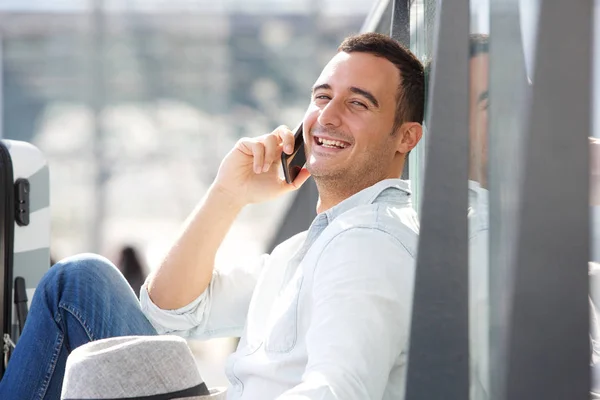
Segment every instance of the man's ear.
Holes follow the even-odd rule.
[[[421,124],[416,122],[404,122],[398,129],[398,135],[400,135],[400,139],[397,144],[397,151],[401,153],[406,154],[410,151],[417,145],[421,138],[423,133],[423,128]]]

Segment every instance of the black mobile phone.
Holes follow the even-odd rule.
[[[295,141],[293,154],[289,155],[283,151],[281,157],[281,158],[285,179],[287,183],[292,183],[298,175],[306,162],[306,158],[304,149],[303,130],[302,123],[295,129],[294,135]]]

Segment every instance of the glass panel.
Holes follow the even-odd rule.
[[[600,57],[596,56],[600,53],[600,24],[594,23],[594,59],[593,72],[594,76],[593,103],[592,137],[590,137],[590,254],[590,283],[591,317],[590,326],[593,346],[592,361],[593,365],[592,372],[592,388],[596,393],[600,392],[600,318],[598,314],[600,307],[600,78]],[[600,21],[600,1],[596,0],[594,14],[595,21]]]
[[[472,11],[471,41],[472,53],[471,120],[470,195],[473,214],[470,218],[471,232],[471,257],[470,261],[472,306],[472,344],[474,371],[488,397],[502,398],[506,350],[507,318],[511,295],[511,268],[516,247],[515,237],[517,222],[519,179],[522,173],[523,126],[527,94],[526,61],[523,57],[523,43],[525,38],[521,33],[523,25],[527,27],[526,33],[535,32],[535,28],[531,29],[532,22],[526,17],[518,0],[508,2],[499,0],[481,1],[475,2]],[[536,5],[527,1],[528,12]],[[491,38],[491,48],[487,43]],[[506,158],[510,153],[510,163]]]
[[[394,0],[387,0],[387,5],[383,14],[382,15],[375,31],[382,34],[391,35],[391,23],[393,12],[393,6]]]
[[[428,78],[430,71],[430,62],[432,57],[435,16],[437,2],[434,0],[415,0],[411,3],[410,14],[410,49],[421,61],[425,66],[426,77]],[[426,105],[423,137],[411,154],[409,158],[409,166],[411,186],[413,190],[414,206],[418,213],[420,210],[424,171],[425,155],[428,138],[427,132],[428,100],[426,95]]]
[[[489,0],[471,0],[471,15],[469,51],[469,85],[469,159],[468,192],[469,206],[468,210],[469,230],[469,302],[470,370],[471,374],[470,399],[485,399],[489,397],[489,326],[488,317],[489,313],[488,258],[489,225],[488,216],[489,207],[488,200],[487,155],[488,147],[488,118],[489,58]]]
[[[525,141],[521,155],[505,152],[491,143],[492,153],[501,152],[505,161],[492,163],[491,173],[498,176],[498,171],[513,168],[513,159],[522,162],[518,172],[521,183],[517,188],[519,202],[518,229],[513,241],[516,252],[510,311],[510,340],[506,398],[549,398],[560,392],[564,398],[583,398],[587,396],[589,381],[589,309],[587,266],[589,259],[588,159],[590,127],[591,74],[592,2],[569,3],[540,1],[535,50],[535,73],[527,73],[533,83],[530,97],[531,103],[526,105],[527,125],[523,133]],[[520,63],[502,64],[502,60],[494,59],[492,63],[493,77],[505,75],[504,86],[511,90],[513,104],[523,97],[507,84],[521,69]],[[515,141],[508,129],[492,131],[492,135],[510,142]],[[501,13],[505,7],[497,6],[498,16],[492,11],[492,21],[501,22],[506,16]],[[503,32],[492,30],[495,49]],[[498,86],[491,85],[492,104],[496,103]],[[489,190],[493,198],[504,202],[503,193]],[[571,26],[569,35],[564,35],[558,25]],[[492,119],[504,118],[492,108]],[[492,223],[504,215],[495,215],[492,207]],[[491,275],[497,270],[493,263],[490,268]],[[505,162],[507,154],[512,162]],[[541,332],[545,340],[538,340]],[[492,281],[492,287],[500,283]]]
[[[593,138],[590,139],[591,147],[591,225],[592,231],[591,244],[591,260],[600,264],[600,80],[596,77],[600,77],[600,57],[594,57],[594,74],[596,78],[594,79],[594,96],[593,131]],[[595,55],[600,54],[600,24],[594,24],[595,29],[594,52]],[[595,0],[595,20],[600,22],[600,1]]]
[[[471,0],[470,117],[469,200],[470,248],[470,327],[472,375],[471,399],[503,398],[502,391],[506,352],[507,313],[510,308],[511,288],[511,267],[515,258],[520,179],[523,173],[524,119],[523,111],[527,108],[528,94],[534,81],[533,69],[540,0]],[[594,284],[600,274],[600,126],[599,114],[600,79],[595,79],[595,112],[594,130],[590,138],[591,166],[591,260],[596,262],[591,268],[592,290],[590,295],[600,297],[600,283]],[[433,17],[436,11],[436,1],[414,0],[411,5],[411,49],[423,62],[428,62],[432,54]],[[411,178],[418,208],[424,159],[423,154],[428,138],[427,133],[411,157]],[[600,29],[596,23],[596,29],[596,51],[600,53]],[[596,19],[600,19],[600,1],[596,0]],[[600,63],[596,57],[594,69],[600,73]],[[490,34],[494,41],[493,46],[489,46]]]

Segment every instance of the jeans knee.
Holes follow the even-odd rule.
[[[122,279],[122,275],[118,269],[107,259],[99,255],[89,253],[85,253],[65,258],[58,262],[48,270],[38,285],[40,289],[47,291],[52,288],[63,288],[73,282],[80,282],[93,284],[97,287],[103,284],[109,285]]]

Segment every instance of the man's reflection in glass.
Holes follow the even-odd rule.
[[[592,379],[592,399],[600,399],[600,317],[599,313],[600,307],[600,261],[598,258],[598,254],[600,234],[599,218],[598,218],[600,207],[600,139],[596,138],[589,138],[590,150],[590,213],[591,255],[592,259],[589,265],[590,291],[589,301],[590,309],[590,328]]]
[[[489,35],[475,34],[470,37],[470,104],[469,137],[470,141],[469,164],[469,193],[470,283],[470,333],[471,373],[471,400],[488,399],[489,395],[489,272],[488,257],[489,240],[488,197],[488,99],[489,75]],[[592,376],[592,398],[600,400],[600,260],[596,257],[600,228],[593,217],[594,211],[600,209],[600,138],[589,138],[590,150],[590,196],[592,235],[591,249],[592,257],[589,267],[590,279],[590,325]]]
[[[471,365],[471,400],[489,399],[489,326],[488,317],[489,313],[488,264],[488,240],[489,234],[487,174],[488,158],[488,111],[489,39],[487,34],[473,34],[470,38],[470,92],[469,137],[470,141],[469,164],[469,208],[468,212],[469,222],[469,308],[470,322],[469,326]]]

